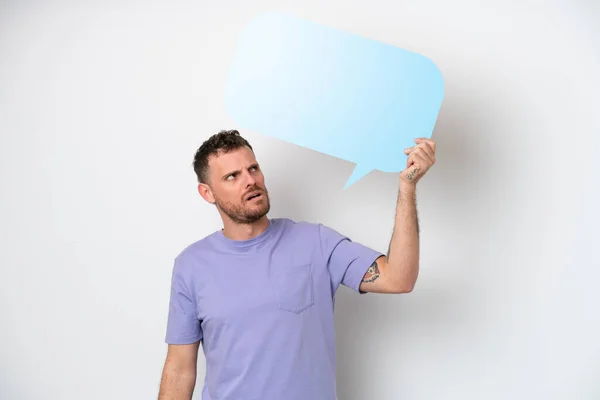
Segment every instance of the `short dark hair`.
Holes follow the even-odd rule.
[[[196,152],[194,157],[193,166],[195,172],[199,183],[208,183],[208,161],[211,154],[219,154],[219,152],[227,153],[230,151],[246,146],[250,148],[253,152],[253,149],[249,142],[241,136],[237,130],[222,130],[215,134],[214,134],[201,145]]]

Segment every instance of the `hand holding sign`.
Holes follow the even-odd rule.
[[[443,99],[443,79],[437,67],[427,58],[399,48],[279,13],[268,13],[252,20],[242,34],[232,64],[226,88],[225,97],[227,110],[237,123],[249,129],[336,157],[358,163],[346,184],[346,188],[375,168],[386,173],[403,171],[408,158],[403,149],[414,144],[414,138],[430,138]]]
[[[436,142],[432,139],[424,138],[417,138],[415,141],[416,145],[406,149],[404,151],[408,156],[406,168],[401,174],[400,177],[404,184],[415,185],[421,178],[435,163]]]

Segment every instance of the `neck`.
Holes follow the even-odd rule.
[[[223,220],[224,227],[222,230],[223,234],[228,238],[234,240],[249,240],[263,233],[268,227],[270,223],[266,215],[260,219],[252,223],[244,224],[237,223],[229,219]]]

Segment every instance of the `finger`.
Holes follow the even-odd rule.
[[[424,174],[433,164],[429,160],[422,152],[413,152],[409,157],[407,161],[406,169],[413,167],[418,169],[420,175]]]
[[[415,181],[424,174],[425,170],[423,167],[423,161],[418,155],[414,155],[413,158],[412,164],[408,166],[405,170],[405,177],[410,181]]]
[[[419,144],[405,149],[404,150],[404,154],[409,154],[414,151],[421,148],[425,151],[432,162],[436,161],[435,160],[435,151],[431,144],[427,142],[423,142]]]
[[[435,156],[434,157],[433,151],[429,146],[429,145],[425,143],[417,146],[410,154],[419,154],[423,159],[428,161],[429,163],[433,164]]]
[[[408,168],[412,166],[413,165],[417,165],[420,169],[424,164],[425,166],[426,162],[422,154],[421,154],[416,150],[409,154],[407,161],[406,167]]]
[[[414,157],[411,152],[408,157],[406,163],[406,168],[408,168],[414,164]]]
[[[435,153],[436,147],[436,142],[434,139],[426,138],[418,138],[414,140],[416,141],[415,142],[419,144],[422,143],[428,143],[432,148]]]
[[[434,163],[435,159],[435,153],[433,149],[429,143],[424,143],[419,145],[422,150],[427,156],[429,160],[433,163]]]
[[[436,148],[436,143],[428,139],[425,140],[419,140],[418,145],[418,146],[422,146],[431,149],[432,157],[434,156]]]

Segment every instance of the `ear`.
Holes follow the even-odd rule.
[[[211,188],[206,184],[202,183],[198,183],[198,191],[202,198],[203,198],[208,202],[212,204],[216,203],[215,202],[214,196],[213,196]]]

